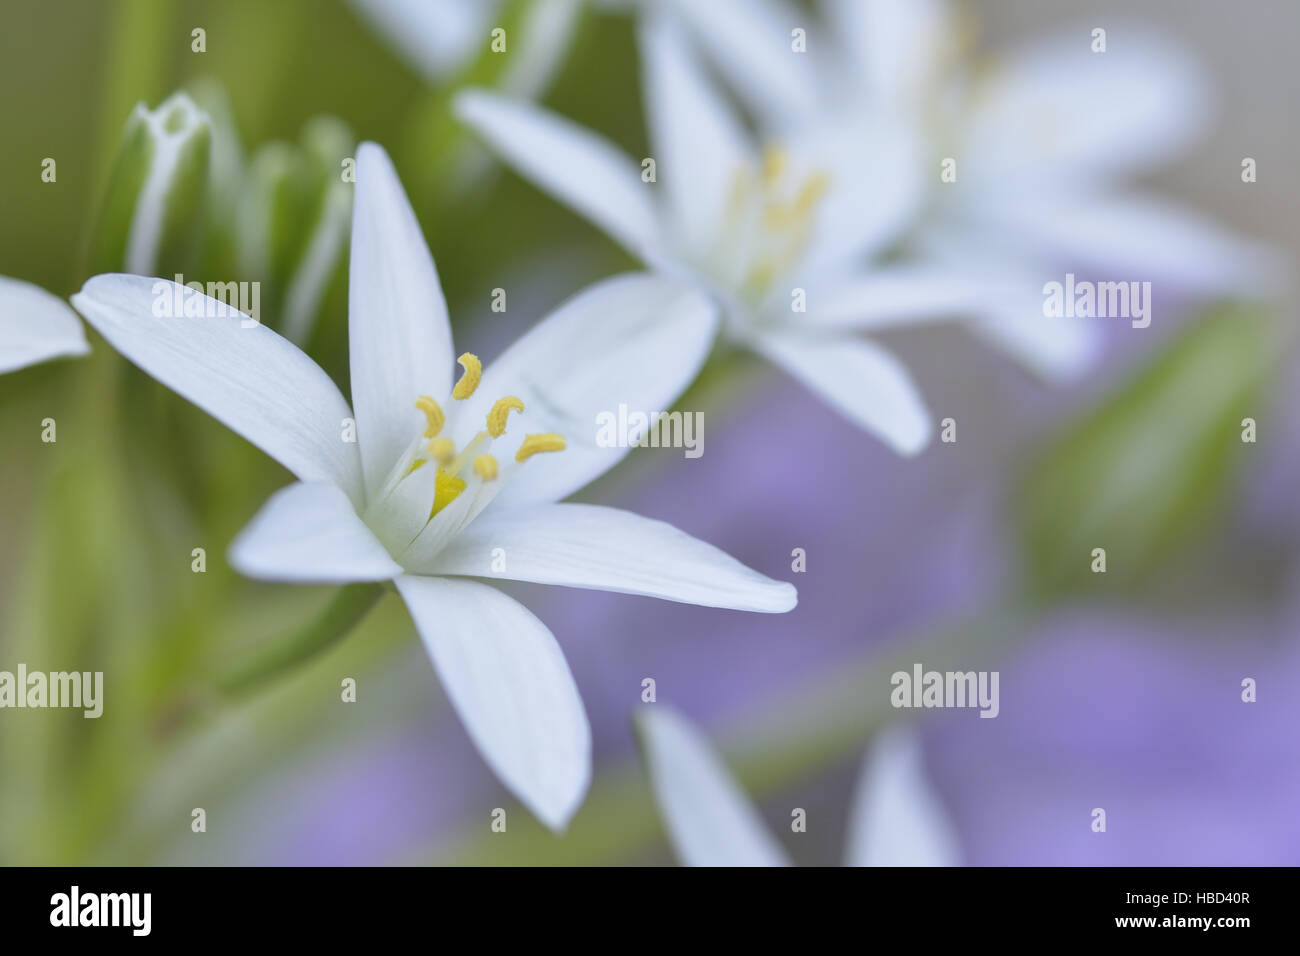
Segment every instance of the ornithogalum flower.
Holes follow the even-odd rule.
[[[662,704],[643,709],[636,722],[656,801],[678,859],[691,866],[788,866],[788,857],[701,732],[677,712]],[[926,779],[918,736],[910,729],[893,725],[878,734],[860,774],[848,825],[845,865],[853,866],[949,866],[960,861],[955,829]]]
[[[641,164],[596,134],[532,105],[478,90],[461,93],[456,104],[459,116],[524,175],[581,213],[636,255],[667,274],[688,277],[724,304],[728,336],[774,361],[843,414],[905,454],[917,452],[930,437],[932,421],[903,366],[886,351],[854,333],[926,313],[951,314],[975,291],[909,264],[895,269],[872,269],[870,258],[886,249],[917,212],[924,191],[917,144],[904,127],[883,114],[833,117],[788,137],[765,135],[766,146],[755,140],[707,77],[681,30],[670,20],[648,11],[640,27],[640,49],[652,154]]]
[[[231,546],[230,563],[246,575],[268,580],[328,583],[392,581],[406,603],[446,690],[482,755],[506,785],[549,826],[560,829],[577,808],[590,777],[590,730],[572,677],[553,635],[527,609],[495,588],[466,578],[489,577],[619,591],[702,605],[768,612],[788,612],[797,602],[794,587],[768,578],[671,526],[616,509],[557,502],[611,467],[624,452],[596,445],[596,416],[623,401],[636,408],[667,408],[698,371],[715,333],[712,303],[680,282],[644,274],[612,278],[584,291],[539,324],[486,369],[472,353],[459,355],[464,372],[454,385],[451,331],[434,263],[391,163],[381,147],[363,143],[358,154],[350,271],[351,409],[327,374],[287,340],[192,290],[140,276],[102,275],[89,280],[72,302],[109,343],[149,374],[199,406],[284,464],[300,481],[276,493]],[[157,313],[181,295],[191,318]]]
[[[89,350],[81,325],[75,314],[64,301],[33,284],[16,279],[0,276],[0,374],[61,356],[85,355]]]

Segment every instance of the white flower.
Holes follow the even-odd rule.
[[[199,319],[160,317],[153,312],[156,290],[220,308],[215,301],[164,281],[121,275],[95,276],[72,302],[125,357],[274,457],[300,480],[275,494],[231,546],[230,563],[248,576],[279,581],[336,583],[392,580],[406,603],[453,703],[488,764],[538,817],[555,829],[563,826],[579,804],[590,776],[590,732],[574,682],[553,636],[528,610],[493,587],[464,579],[470,575],[619,591],[711,606],[781,613],[795,606],[795,591],[668,525],[612,508],[557,502],[612,466],[624,452],[595,445],[596,415],[622,401],[636,408],[666,408],[696,374],[715,331],[712,304],[680,283],[651,276],[623,276],[600,283],[573,298],[484,370],[475,355],[461,354],[464,376],[454,385],[451,333],[435,265],[387,155],[376,145],[363,143],[358,152],[350,276],[351,409],[329,377],[300,350],[264,326],[242,327],[239,313]],[[355,444],[347,439],[355,415]]]
[[[653,151],[644,165],[593,133],[535,107],[476,90],[459,94],[455,104],[458,114],[524,175],[577,210],[644,261],[669,274],[689,277],[725,303],[730,337],[775,361],[852,421],[877,434],[905,454],[924,447],[932,430],[931,418],[905,370],[888,352],[854,334],[860,330],[954,312],[979,292],[973,285],[913,264],[869,270],[869,259],[887,248],[916,214],[925,189],[918,145],[905,126],[883,112],[828,112],[790,132],[775,132],[761,149],[708,80],[675,23],[651,13],[640,24],[640,43],[645,101]],[[654,182],[650,182],[648,160],[654,160]]]
[[[90,351],[80,321],[63,300],[30,283],[0,275],[0,374],[61,356],[78,356]]]
[[[671,708],[657,703],[641,710],[636,722],[655,797],[678,859],[689,866],[788,866],[788,856],[698,729]],[[876,736],[861,772],[849,817],[845,864],[851,866],[957,866],[960,859],[958,836],[941,803],[926,781],[919,740],[911,729],[891,725]]]
[[[820,0],[818,18],[779,0],[670,1],[765,129],[781,130],[853,104],[911,123],[928,144],[923,161],[932,188],[928,211],[906,247],[958,283],[982,289],[971,307],[975,331],[1048,377],[1071,376],[1085,368],[1095,354],[1101,328],[1095,319],[1043,317],[1043,285],[1071,271],[1121,280],[1147,280],[1161,293],[1201,295],[1270,291],[1278,274],[1273,255],[1259,245],[1230,235],[1204,217],[1165,201],[1121,191],[1122,179],[1148,171],[1186,149],[1204,131],[1213,99],[1201,70],[1182,50],[1137,24],[1108,18],[1106,52],[1093,52],[1093,23],[1077,23],[973,67],[963,62],[971,26],[942,0]],[[791,56],[788,40],[796,27],[807,31],[808,54]],[[956,182],[940,181],[941,162],[953,161]]]

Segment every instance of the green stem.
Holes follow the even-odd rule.
[[[249,663],[218,681],[218,690],[227,697],[243,696],[273,678],[304,663],[338,642],[366,615],[383,593],[382,585],[375,583],[360,583],[343,586],[325,611],[281,642],[271,646]]]

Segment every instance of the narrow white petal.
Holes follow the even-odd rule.
[[[615,508],[569,503],[542,505],[514,512],[492,510],[465,529],[421,572],[492,577],[651,596],[677,602],[778,614],[793,609],[798,601],[795,586],[768,577],[748,567],[717,548],[691,536],[669,524]],[[494,570],[494,549],[504,549],[504,570]]]
[[[810,17],[793,5],[777,0],[671,0],[672,11],[691,26],[693,36],[709,54],[730,85],[758,117],[787,117],[793,114],[804,114],[817,107],[820,90],[814,67],[825,48],[822,44],[827,38],[811,28]],[[808,52],[794,52],[792,32],[797,27],[808,31]]]
[[[791,313],[792,321],[827,330],[876,330],[965,317],[986,304],[988,289],[976,279],[940,265],[918,263],[891,266],[810,285],[806,290],[806,313]]]
[[[591,768],[590,730],[578,691],[558,644],[544,625],[522,605],[486,584],[406,575],[396,582],[448,695],[480,753],[504,784],[549,828],[562,831],[580,804],[589,784]]]
[[[353,5],[375,29],[431,82],[438,82],[463,67],[479,46],[485,49],[489,41],[488,26],[494,5],[484,0],[351,0]]]
[[[642,707],[635,720],[655,798],[678,860],[688,866],[786,866],[789,862],[784,850],[767,829],[758,813],[700,731],[667,705],[656,703]]]
[[[916,98],[937,75],[943,64],[941,59],[955,25],[944,4],[938,0],[821,0],[832,35],[847,54],[846,60],[855,67],[860,89],[880,102],[893,102],[905,107],[916,102]]]
[[[724,215],[743,173],[753,176],[758,156],[735,115],[712,86],[686,46],[682,33],[665,17],[646,17],[640,31],[643,88],[651,141],[656,161],[657,188],[665,190],[672,212],[672,237],[698,257],[711,254],[720,238]]]
[[[395,462],[426,422],[414,403],[421,394],[442,401],[450,389],[454,357],[447,309],[433,260],[418,223],[386,152],[374,143],[363,143],[358,149],[349,281],[349,340],[352,395],[367,493],[375,495]]]
[[[597,445],[601,413],[618,414],[619,404],[647,412],[667,411],[695,377],[708,355],[716,331],[717,315],[713,301],[682,281],[646,274],[628,274],[597,282],[566,302],[487,366],[478,389],[458,412],[458,423],[481,429],[488,409],[503,395],[516,395],[526,404],[525,415],[509,421],[507,433],[493,449],[504,464],[527,432],[559,432],[568,443],[565,451],[531,457],[501,489],[499,505],[554,500],[567,496],[610,468],[627,453],[628,448]]]
[[[642,183],[640,165],[601,136],[543,109],[478,90],[468,90],[458,95],[453,103],[458,117],[485,139],[492,148],[522,176],[577,211],[639,258],[654,258],[660,244],[653,183]]]
[[[1079,273],[1079,277],[1102,281],[1151,281],[1154,295],[1167,291],[1211,295],[1241,292],[1259,295],[1275,291],[1282,272],[1275,252],[1259,243],[1236,236],[1197,211],[1153,198],[1131,194],[1064,196],[1005,205],[997,217],[999,223],[1021,230],[1042,256],[1060,263],[1060,275],[1052,277],[1062,282],[1065,270]]]
[[[901,454],[912,455],[923,449],[932,435],[931,416],[905,368],[886,351],[864,340],[841,336],[813,336],[792,332],[764,333],[756,339],[755,348],[779,365],[851,421],[878,436]]]
[[[340,583],[388,580],[403,572],[369,528],[364,524],[346,495],[334,485],[325,483],[297,483],[275,492],[232,543],[229,554],[230,565],[242,574],[258,579],[307,583]]]
[[[65,301],[33,284],[16,279],[0,276],[0,374],[9,371],[61,356],[85,355],[89,350],[80,321]]]
[[[933,792],[925,775],[923,756],[919,739],[912,729],[895,726],[881,731],[877,736],[861,772],[849,822],[846,864],[852,866],[954,866],[960,864],[960,843],[955,828],[937,794]]]
[[[1091,52],[1092,23],[1081,23],[1029,42],[1002,60],[979,88],[960,161],[963,177],[1004,184],[1014,194],[1039,181],[1051,185],[1148,169],[1178,154],[1202,133],[1212,109],[1212,96],[1202,69],[1182,49],[1138,25],[1117,20],[1106,23],[1108,49],[1103,53]]]
[[[344,489],[355,503],[362,499],[360,464],[356,444],[344,441],[344,423],[352,414],[334,383],[308,356],[276,333],[211,298],[167,280],[114,274],[92,277],[71,302],[110,345],[152,377],[184,397],[276,459],[304,482],[328,481]]]

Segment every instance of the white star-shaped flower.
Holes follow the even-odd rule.
[[[487,367],[465,352],[458,383],[446,307],[432,258],[393,167],[381,147],[364,143],[358,152],[350,274],[351,408],[326,373],[286,339],[190,289],[139,276],[107,275],[91,278],[72,303],[111,345],[146,372],[218,419],[283,464],[300,481],[276,493],[231,545],[230,562],[245,575],[268,580],[335,584],[392,580],[406,604],[451,700],[485,759],[507,786],[547,825],[560,829],[575,811],[590,780],[590,730],[572,677],[553,635],[526,608],[490,585],[467,579],[485,577],[619,591],[695,604],[767,612],[788,612],[797,602],[793,585],[772,580],[672,526],[617,509],[557,502],[611,467],[626,449],[600,447],[595,440],[597,415],[622,403],[645,409],[666,409],[696,374],[713,338],[716,319],[711,302],[680,282],[648,275],[621,276],[596,284],[562,306]],[[174,316],[174,296],[212,311],[202,317]]]

